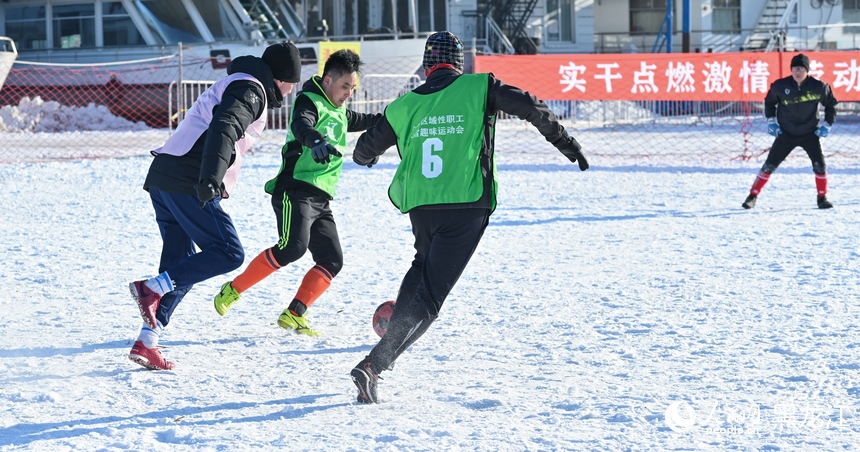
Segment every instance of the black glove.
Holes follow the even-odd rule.
[[[581,171],[585,171],[589,168],[589,164],[584,155],[581,151],[581,145],[571,136],[568,146],[560,151],[572,162],[577,162]]]
[[[353,162],[359,165],[364,166],[371,168],[374,164],[378,163],[379,157],[378,155],[367,158],[363,158],[362,153],[353,151]]]
[[[201,209],[205,207],[206,203],[218,196],[221,196],[220,185],[215,183],[212,179],[206,179],[194,186],[199,200]]]
[[[324,140],[318,140],[311,149],[312,157],[316,163],[330,163],[331,160],[330,155],[341,157],[343,156],[335,147]]]

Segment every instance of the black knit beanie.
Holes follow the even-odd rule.
[[[293,43],[287,41],[271,45],[265,49],[262,58],[271,69],[274,79],[292,83],[298,83],[301,79],[301,61],[299,51]]]
[[[423,59],[423,69],[428,70],[439,64],[450,64],[462,72],[464,65],[464,61],[463,46],[460,40],[453,34],[447,31],[440,31],[430,35],[426,41]]]
[[[791,68],[798,67],[804,67],[808,72],[810,69],[810,65],[809,60],[807,56],[803,54],[798,54],[792,58],[790,65]]]

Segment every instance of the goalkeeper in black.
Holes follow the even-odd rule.
[[[811,161],[816,183],[818,208],[825,209],[833,207],[826,197],[827,189],[827,177],[826,166],[820,139],[828,136],[835,121],[837,102],[828,84],[809,76],[810,64],[808,57],[802,53],[793,57],[790,64],[791,75],[777,80],[772,83],[764,102],[765,115],[768,122],[768,133],[775,137],[772,147],[750,190],[749,195],[742,204],[742,208],[749,209],[754,208],[758,196],[772,174],[796,147],[804,149]],[[819,123],[819,105],[824,107],[824,121]]]
[[[578,142],[570,136],[545,104],[517,87],[507,85],[490,74],[462,74],[464,62],[463,45],[455,35],[444,31],[432,34],[426,41],[423,64],[427,78],[424,84],[395,100],[386,108],[384,117],[358,139],[353,156],[354,163],[371,167],[390,146],[397,146],[401,160],[389,189],[389,196],[395,206],[410,216],[416,252],[411,267],[403,278],[386,334],[364,359],[353,368],[350,375],[359,390],[358,402],[377,403],[377,383],[379,372],[390,370],[397,357],[426,332],[437,317],[442,305],[475,251],[496,205],[496,189],[493,139],[495,118],[500,111],[528,121],[556,148],[583,171],[590,167]]]

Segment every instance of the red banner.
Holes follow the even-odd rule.
[[[475,72],[491,72],[506,83],[517,86],[544,100],[683,100],[706,101],[762,101],[774,80],[790,75],[790,60],[796,53],[723,53],[587,54],[480,56],[475,57]],[[829,84],[838,101],[860,101],[860,52],[809,52],[810,75]]]

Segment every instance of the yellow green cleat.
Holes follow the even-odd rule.
[[[214,306],[217,312],[222,316],[224,316],[234,303],[240,299],[240,295],[232,286],[232,280],[222,285],[220,292],[215,297],[214,302]]]
[[[307,319],[303,316],[299,316],[295,315],[286,308],[279,317],[277,322],[280,327],[288,330],[292,330],[297,333],[315,337],[320,335],[318,332],[310,328],[307,323]]]

